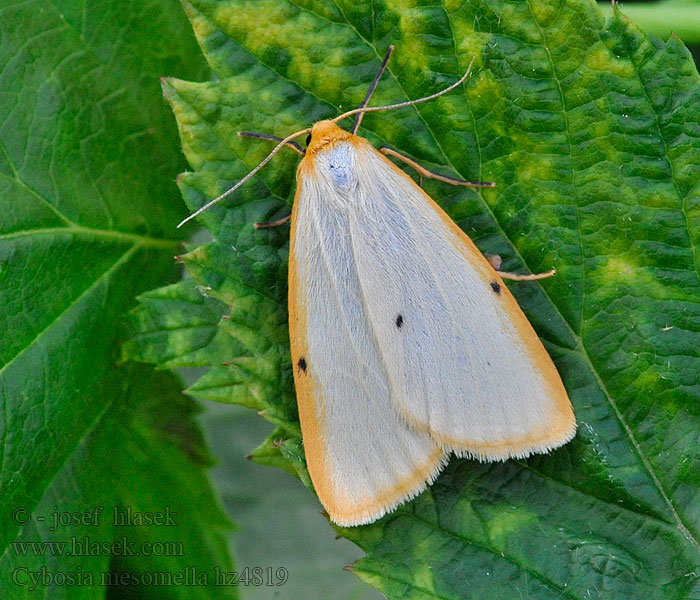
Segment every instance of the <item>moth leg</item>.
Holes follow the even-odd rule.
[[[494,255],[485,255],[485,257],[489,263],[494,269],[494,270],[499,271],[501,267],[502,263],[502,259],[500,255],[496,254]]]
[[[381,65],[371,84],[369,89],[362,103],[358,108],[362,108],[366,107],[382,75],[386,68],[388,62],[394,49],[394,45],[390,45]],[[356,114],[351,132],[352,134],[356,134],[365,113],[361,112]]]
[[[554,269],[545,273],[531,273],[528,275],[522,275],[519,273],[510,273],[507,271],[501,271],[501,263],[503,262],[498,254],[491,254],[485,257],[488,262],[503,279],[509,279],[512,281],[531,281],[535,279],[544,279],[556,274],[558,270]]]
[[[283,225],[288,222],[291,218],[291,214],[280,219],[273,221],[262,222],[258,222],[254,223],[254,228],[257,229],[274,228]]]
[[[451,185],[469,187],[492,188],[497,185],[493,182],[487,182],[469,181],[451,177],[434,172],[424,167],[409,157],[396,150],[386,146],[383,146],[378,149],[381,153],[397,158],[410,166],[417,171],[420,177],[426,177],[442,181]]]
[[[497,271],[501,278],[516,281],[524,281],[537,280],[547,278],[555,275],[557,270],[553,268],[549,271],[541,273],[533,274],[522,274],[498,271]]]
[[[243,137],[262,139],[271,141],[280,142],[284,140],[277,136],[272,135],[263,133],[242,131],[238,132],[238,136]],[[302,156],[305,156],[305,151],[297,142],[293,141],[288,141],[284,146],[291,148]]]
[[[500,255],[489,255],[485,257],[489,263],[503,279],[507,279],[517,281],[543,279],[552,276],[556,274],[556,269],[552,269],[549,271],[543,273],[533,274],[520,274],[500,271],[502,260]]]

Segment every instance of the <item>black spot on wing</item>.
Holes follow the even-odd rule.
[[[300,369],[304,372],[306,372],[307,368],[307,364],[305,358],[303,357],[301,357],[298,362],[297,364]]]
[[[498,295],[500,295],[501,291],[501,287],[499,283],[495,281],[492,281],[490,284],[494,292]]]
[[[399,314],[396,319],[395,322],[396,325],[399,330],[402,326],[404,322],[404,319],[402,315],[400,314]]]

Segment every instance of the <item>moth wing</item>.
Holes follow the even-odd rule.
[[[359,176],[349,224],[350,236],[368,316],[386,370],[393,401],[415,429],[426,432],[444,448],[485,460],[497,460],[549,451],[572,438],[576,427],[571,405],[556,368],[512,295],[496,272],[470,240],[426,193],[386,158],[366,143],[356,144]]]
[[[392,401],[385,368],[364,311],[362,295],[348,230],[348,215],[341,202],[334,202],[332,189],[319,190],[309,178],[299,178],[292,219],[289,292],[290,334],[295,383],[307,465],[318,496],[333,521],[345,526],[372,522],[403,501],[419,493],[436,476],[446,459],[445,451],[426,433],[410,429]]]

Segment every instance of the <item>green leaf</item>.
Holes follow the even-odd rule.
[[[3,595],[34,596],[28,586],[12,578],[13,568],[47,569],[54,574],[78,570],[95,576],[121,566],[149,571],[191,564],[206,569],[231,565],[221,541],[225,522],[203,473],[205,449],[191,418],[193,404],[181,399],[172,378],[141,368],[116,366],[119,353],[118,324],[139,293],[175,279],[180,273],[172,258],[179,246],[175,225],[184,212],[173,179],[184,163],[177,145],[177,132],[160,94],[159,76],[167,72],[200,79],[207,72],[180,6],[169,0],[150,0],[127,7],[107,2],[83,4],[61,0],[10,1],[3,3],[0,21],[0,352],[0,548]],[[103,505],[106,514],[119,505],[148,510],[165,503],[183,518],[175,537],[185,541],[186,556],[169,560],[141,557],[137,565],[99,553],[84,557],[19,555],[13,541],[68,541],[87,534],[96,543],[111,543],[126,534],[137,541],[166,539],[176,531],[118,530],[104,520],[99,524],[74,523],[54,531],[48,530],[51,513],[86,512]],[[106,586],[43,579],[36,588],[47,597],[105,598]],[[11,516],[18,508],[29,512],[28,524]],[[212,597],[203,587],[190,595]],[[147,411],[157,405],[159,420]]]
[[[397,49],[372,103],[379,105],[425,96],[455,81],[474,57],[474,73],[462,88],[433,102],[364,118],[363,136],[400,149],[426,165],[464,178],[496,181],[498,188],[476,191],[430,182],[425,187],[485,252],[503,256],[503,270],[539,272],[556,266],[557,277],[511,287],[556,363],[574,404],[580,431],[574,441],[549,455],[491,465],[456,459],[424,494],[370,526],[338,530],[368,553],[352,570],[390,598],[692,598],[700,593],[700,444],[700,279],[699,238],[700,119],[698,73],[686,48],[673,36],[666,43],[644,34],[617,10],[607,23],[593,1],[575,0],[333,3],[272,0],[261,2],[195,0],[185,6],[217,82],[200,83],[169,79],[163,89],[175,112],[186,157],[194,170],[178,180],[185,200],[193,211],[231,186],[270,152],[269,143],[235,136],[240,129],[284,135],[359,104],[390,42]],[[288,229],[254,230],[253,222],[282,217],[290,211],[296,154],[284,152],[230,199],[200,217],[216,241],[185,254],[185,265],[204,291],[236,311],[224,328],[242,348],[229,374],[212,356],[211,369],[190,391],[256,407],[279,428],[253,455],[306,477],[294,410],[285,318]],[[241,364],[254,384],[254,402],[249,399]]]
[[[226,580],[224,573],[234,572],[225,534],[232,527],[221,507],[203,470],[213,464],[198,424],[193,419],[200,410],[198,405],[181,394],[179,380],[164,394],[163,386],[155,386],[154,394],[159,396],[159,401],[140,404],[128,430],[128,438],[119,446],[124,449],[118,464],[118,512],[123,515],[135,512],[166,515],[163,525],[146,527],[138,525],[114,528],[115,539],[125,538],[133,542],[135,548],[155,549],[150,556],[114,556],[111,567],[113,578],[125,577],[130,585],[121,585],[121,590],[128,590],[134,595],[124,597],[146,597],[151,593],[158,573],[180,574],[183,581],[197,584],[168,585],[168,598],[238,598],[237,590],[216,584]],[[119,414],[118,429],[123,430],[124,418]]]
[[[132,359],[158,365],[162,368],[193,367],[209,365],[213,359],[218,358],[223,361],[241,352],[235,341],[218,326],[227,309],[226,305],[208,296],[194,284],[193,280],[186,280],[142,294],[138,299],[140,304],[128,318],[132,336],[122,347],[123,360]]]
[[[235,597],[228,588],[214,588],[215,570],[232,571],[223,533],[231,525],[219,508],[202,468],[211,464],[198,427],[191,419],[198,410],[193,401],[182,396],[176,378],[162,374],[153,376],[146,367],[136,368],[132,365],[123,371],[124,385],[113,391],[114,401],[95,428],[88,433],[55,476],[50,487],[37,505],[31,508],[31,519],[0,559],[0,588],[12,591],[12,598],[33,597],[38,590],[48,597],[102,598],[107,588],[114,590],[116,598],[137,592],[140,597],[149,597],[148,577],[181,575],[195,581],[204,573],[208,584],[186,587],[169,584],[169,598],[188,598]],[[137,513],[162,514],[163,525],[122,526],[126,514],[135,517]],[[166,494],[174,488],[178,494]]]

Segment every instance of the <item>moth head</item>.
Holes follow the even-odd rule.
[[[306,152],[309,155],[313,155],[326,148],[340,141],[348,140],[352,138],[352,134],[342,129],[332,121],[328,120],[324,120],[318,122],[313,125],[310,134]]]

